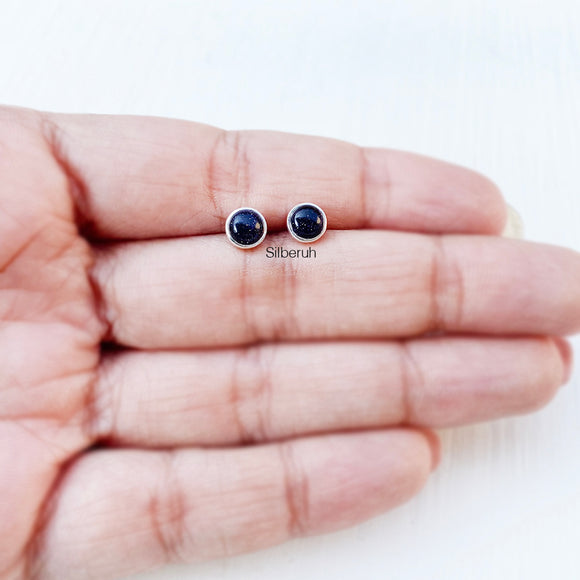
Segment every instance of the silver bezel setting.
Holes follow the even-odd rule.
[[[316,204],[309,202],[304,202],[296,205],[288,212],[287,217],[287,228],[293,238],[302,243],[309,243],[314,242],[321,238],[325,234],[327,227],[327,219],[326,215],[324,211],[321,207]],[[323,219],[323,228],[320,234],[314,238],[303,238],[297,235],[293,230],[291,226],[291,217],[295,211],[304,206],[308,206],[316,208],[321,214]]]
[[[266,220],[262,214],[254,208],[246,207],[242,207],[236,209],[230,213],[226,221],[225,227],[225,231],[228,239],[232,244],[238,248],[243,249],[251,249],[256,247],[261,244],[264,240],[266,236],[267,232],[267,224]],[[244,211],[249,211],[253,212],[259,216],[263,224],[263,231],[260,239],[256,242],[250,245],[244,245],[240,244],[233,239],[230,233],[230,229],[229,229],[232,218],[238,213]]]

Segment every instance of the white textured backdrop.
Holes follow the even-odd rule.
[[[580,3],[576,0],[479,0],[333,1],[295,0],[291,2],[151,0],[1,0],[0,5],[0,102],[60,111],[152,114],[187,118],[230,128],[263,128],[329,135],[363,144],[409,149],[470,166],[492,176],[524,218],[528,238],[580,248]],[[421,495],[407,505],[357,528],[332,535],[296,541],[261,553],[190,567],[176,567],[139,577],[145,579],[247,580],[398,579],[407,580],[580,579],[580,371],[548,407],[535,415],[442,432],[444,461]]]

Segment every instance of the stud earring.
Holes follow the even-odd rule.
[[[318,206],[312,203],[301,203],[292,208],[288,214],[287,219],[287,227],[291,235],[300,242],[307,243],[314,242],[323,236],[327,227],[327,219],[323,210]]]
[[[225,228],[226,234],[231,243],[239,248],[248,249],[258,246],[265,238],[267,231],[267,225],[264,216],[256,210],[251,208],[240,208],[233,211],[227,218]]]

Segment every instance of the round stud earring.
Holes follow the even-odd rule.
[[[307,243],[314,242],[323,236],[327,227],[327,219],[323,210],[318,206],[312,203],[301,203],[292,208],[288,214],[287,221],[287,227],[292,236],[300,242]]]
[[[251,208],[240,208],[233,211],[227,218],[225,228],[226,234],[231,243],[239,248],[248,249],[258,246],[265,238],[267,231],[267,225],[264,216],[256,210]]]

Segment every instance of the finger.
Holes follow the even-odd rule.
[[[99,252],[94,277],[105,306],[113,340],[121,344],[143,348],[172,348],[229,345],[285,339],[411,336],[434,330],[461,332],[509,334],[567,334],[580,328],[580,255],[570,249],[486,236],[429,236],[396,232],[329,232],[311,249],[317,253],[301,259],[267,259],[267,250],[241,251],[229,245],[223,236],[214,236],[113,245]],[[285,238],[281,235],[271,237],[272,247],[280,245]]]
[[[222,445],[269,441],[313,433],[384,427],[402,424],[443,427],[484,420],[533,410],[547,402],[566,379],[570,368],[570,349],[565,341],[547,338],[498,339],[441,337],[403,342],[335,343],[261,346],[248,349],[196,352],[128,352],[113,354],[106,359],[96,391],[93,430],[97,439],[116,445],[165,447],[199,445]]]
[[[160,452],[132,451],[102,451],[86,455],[73,466],[63,482],[41,544],[37,548],[34,569],[42,569],[42,578],[116,578],[171,562],[190,562],[255,550],[280,543],[292,537],[327,532],[354,524],[400,504],[419,491],[436,461],[437,443],[434,435],[410,430],[394,430],[303,439],[275,445],[232,450]]]
[[[286,212],[297,203],[308,201],[320,205],[327,212],[330,229],[376,228],[404,229],[435,232],[500,233],[506,220],[506,206],[496,186],[488,179],[470,170],[418,155],[383,149],[361,148],[337,140],[264,131],[224,131],[210,126],[168,119],[136,117],[43,115],[44,133],[69,176],[87,229],[91,235],[103,238],[151,238],[223,232],[225,220],[231,211],[242,206],[257,207],[265,216],[271,231],[285,227]]]

